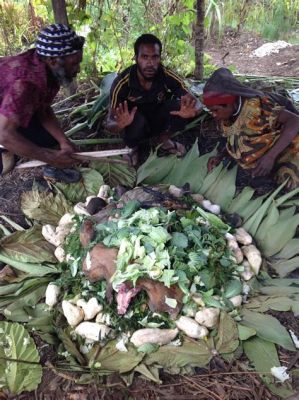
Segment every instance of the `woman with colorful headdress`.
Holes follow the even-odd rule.
[[[205,85],[203,93],[203,102],[210,111],[217,122],[222,134],[226,139],[226,149],[229,154],[243,169],[250,170],[253,177],[266,176],[273,173],[276,181],[281,183],[288,179],[287,184],[288,189],[299,187],[299,119],[298,112],[290,100],[275,93],[265,93],[248,87],[237,80],[227,68],[220,68],[214,72]],[[210,169],[220,161],[219,157],[210,160]]]

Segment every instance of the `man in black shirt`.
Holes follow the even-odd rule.
[[[125,70],[114,80],[110,93],[110,105],[108,117],[106,123],[106,128],[113,133],[123,132],[125,144],[135,150],[132,154],[131,159],[132,164],[136,166],[138,159],[138,147],[149,140],[152,136],[158,137],[158,142],[162,143],[162,148],[173,154],[183,155],[186,151],[183,145],[170,139],[171,134],[184,128],[186,124],[200,112],[200,104],[187,90],[182,80],[173,72],[161,65],[161,56],[162,44],[158,38],[150,34],[144,34],[138,38],[134,45],[136,63]]]

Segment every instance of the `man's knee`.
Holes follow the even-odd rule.
[[[134,117],[133,121],[129,126],[125,128],[124,137],[124,141],[126,145],[130,147],[134,147],[144,140],[149,136],[149,131],[148,122],[144,115],[141,112],[137,111]]]

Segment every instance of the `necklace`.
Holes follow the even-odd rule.
[[[239,103],[237,111],[233,114],[231,115],[233,116],[237,116],[239,113],[241,109],[242,104],[242,100],[240,95],[239,97]]]

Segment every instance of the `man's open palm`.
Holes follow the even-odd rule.
[[[175,115],[185,119],[194,117],[198,114],[199,110],[196,107],[197,102],[195,98],[189,94],[187,94],[181,97],[181,103],[180,110],[178,111],[171,111],[170,113],[171,115]]]
[[[123,129],[128,126],[133,122],[135,114],[137,110],[137,107],[134,107],[130,112],[128,109],[128,105],[126,100],[124,103],[121,103],[116,107],[115,112],[115,119],[119,128],[119,129]]]

